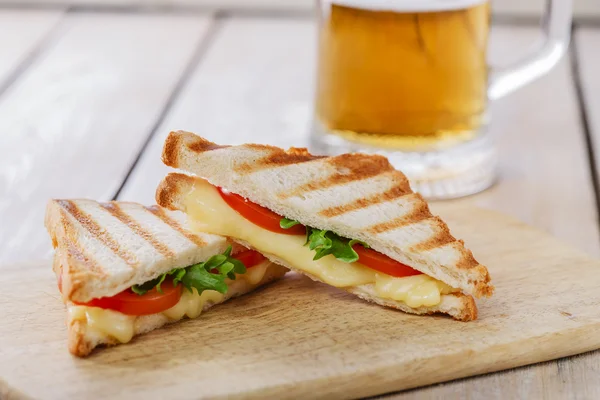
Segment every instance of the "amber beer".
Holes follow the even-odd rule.
[[[385,1],[386,8],[376,8],[380,0],[323,1],[321,6],[329,9],[322,12],[320,24],[318,74],[316,98],[316,121],[325,132],[341,136],[356,143],[401,150],[443,147],[472,139],[484,121],[487,81],[486,53],[490,21],[490,6],[488,0],[401,0]]]

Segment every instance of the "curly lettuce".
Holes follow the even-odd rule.
[[[214,290],[223,294],[227,292],[228,288],[225,279],[236,280],[236,274],[242,274],[246,272],[246,267],[241,261],[231,256],[232,247],[230,245],[223,254],[214,255],[204,262],[196,264],[183,268],[176,268],[158,277],[143,284],[131,286],[131,290],[138,295],[143,295],[155,288],[159,293],[163,293],[161,289],[161,285],[168,276],[172,277],[174,287],[180,283],[191,292],[195,287],[199,294],[206,290]]]
[[[347,263],[358,262],[359,256],[353,248],[354,244],[360,244],[366,248],[370,248],[367,244],[361,241],[342,237],[331,231],[313,228],[306,226],[306,239],[305,246],[308,245],[309,249],[315,251],[315,255],[312,260],[317,260],[327,255],[332,255],[337,259]],[[300,224],[300,222],[285,218],[280,219],[280,227],[284,229],[288,229],[296,225]]]

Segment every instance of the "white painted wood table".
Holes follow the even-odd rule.
[[[170,129],[188,129],[227,143],[251,141],[300,146],[305,144],[310,121],[315,47],[315,26],[307,13],[247,13],[162,10],[138,12],[134,9],[110,10],[43,8],[12,9],[0,6],[0,126],[0,265],[50,256],[50,244],[42,225],[45,202],[52,197],[88,197],[102,200],[123,199],[152,203],[155,186],[166,170],[158,161],[162,140]],[[517,93],[492,105],[492,129],[501,150],[501,180],[490,191],[458,201],[498,210],[547,231],[595,256],[600,256],[598,172],[600,136],[600,27],[575,25],[573,47],[557,68],[545,77]],[[585,355],[389,395],[398,398],[565,398],[600,399],[600,351]],[[492,58],[507,61],[521,55],[536,38],[536,28],[521,24],[513,26],[504,22],[493,31]]]

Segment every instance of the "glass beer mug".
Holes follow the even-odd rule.
[[[478,192],[490,186],[495,178],[496,155],[486,129],[488,102],[503,96],[544,74],[556,64],[568,46],[571,21],[571,0],[549,0],[543,23],[544,41],[535,52],[517,64],[499,69],[488,68],[486,59],[490,22],[490,2],[486,0],[319,0],[319,44],[314,122],[311,135],[311,145],[318,151],[328,154],[358,151],[382,154],[408,176],[414,189],[429,198],[453,198]]]

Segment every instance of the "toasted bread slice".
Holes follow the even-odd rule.
[[[459,293],[450,293],[441,295],[439,303],[433,306],[410,307],[405,302],[382,298],[377,292],[373,283],[342,287],[345,290],[356,295],[362,299],[382,305],[398,309],[408,313],[417,314],[427,314],[442,313],[447,314],[458,320],[469,321],[477,318],[477,309],[473,297]],[[173,210],[190,211],[187,206],[188,202],[186,196],[198,187],[205,185],[204,181],[200,178],[178,173],[170,173],[161,183],[157,191],[157,200],[162,206]],[[316,281],[325,282],[314,275],[299,269],[292,263],[261,249],[257,249],[273,262],[305,275]],[[218,215],[218,219],[227,220],[226,210],[220,209],[213,209]],[[252,244],[239,238],[233,237],[231,238],[245,247],[253,248]],[[201,227],[210,229],[209,224]],[[205,200],[210,201],[208,195]]]
[[[62,292],[65,299],[70,301],[87,302],[95,298],[112,296],[136,284],[147,282],[177,266],[186,266],[203,261],[215,254],[222,253],[229,244],[225,238],[215,235],[191,232],[185,226],[186,214],[166,210],[158,206],[145,207],[139,204],[126,202],[113,202],[101,203],[91,200],[75,200],[51,200],[47,205],[45,223],[55,249],[55,273],[62,273]]]
[[[377,251],[475,297],[490,296],[493,292],[488,270],[476,260],[463,243],[452,236],[446,224],[438,217],[432,215],[426,202],[419,194],[413,193],[406,177],[392,167],[385,157],[358,153],[329,157],[313,156],[305,149],[292,148],[286,151],[273,146],[250,144],[235,146],[222,146],[188,132],[171,132],[165,143],[162,158],[166,165],[186,171],[204,178],[214,185],[225,188],[277,213],[311,227],[332,231],[342,236],[363,241]],[[161,205],[164,200],[159,189],[157,200]]]
[[[186,214],[170,211],[157,206],[146,207],[136,203],[120,202],[101,203],[90,200],[52,200],[48,203],[45,223],[55,249],[53,268],[59,280],[63,297],[68,309],[67,321],[69,340],[69,349],[74,355],[84,356],[100,345],[111,345],[129,341],[133,336],[148,332],[168,323],[176,322],[186,316],[193,317],[214,305],[251,291],[260,286],[283,276],[288,271],[283,267],[266,261],[252,268],[252,277],[245,278],[248,273],[228,283],[229,289],[225,295],[214,293],[201,299],[197,293],[184,292],[186,306],[193,304],[200,308],[191,311],[185,308],[170,313],[166,312],[141,316],[129,316],[113,311],[77,305],[101,297],[110,297],[136,284],[142,284],[175,268],[179,268],[205,261],[213,255],[223,253],[231,243],[221,236],[191,232],[186,226]],[[233,253],[243,250],[243,246],[235,245]]]

